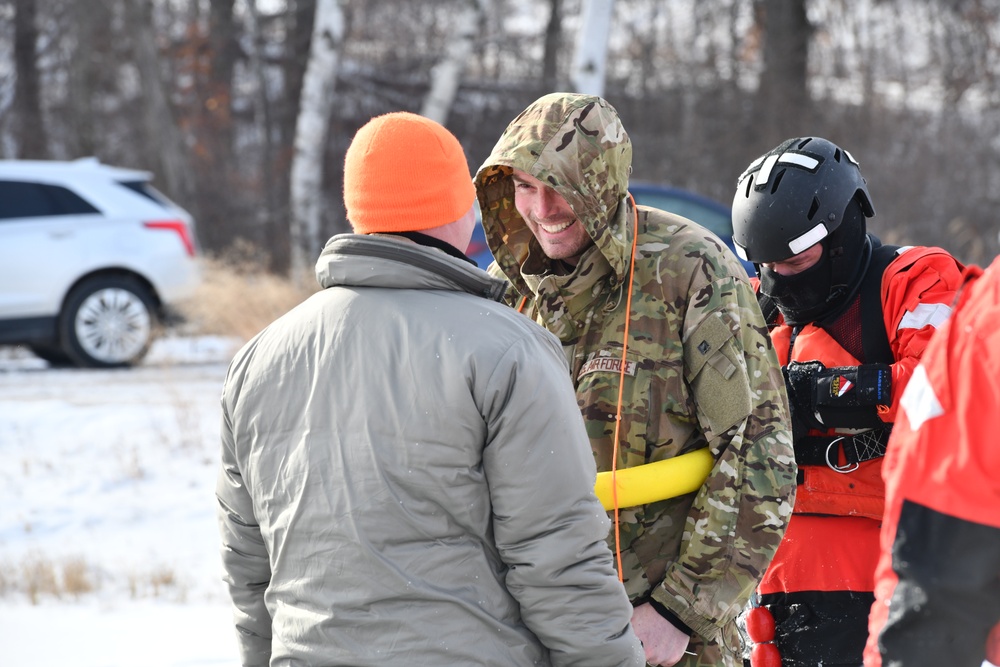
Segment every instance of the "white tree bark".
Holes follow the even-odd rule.
[[[600,96],[604,95],[607,53],[610,27],[613,12],[614,0],[584,0],[581,11],[582,21],[577,40],[570,76],[571,85],[575,92]]]
[[[333,100],[333,94],[338,65],[339,51],[344,31],[344,19],[340,0],[317,0],[315,19],[308,60],[303,80],[300,107],[295,130],[294,153],[290,171],[291,237],[291,274],[293,279],[298,280],[305,275],[318,256],[320,249],[319,237],[321,216],[323,161]]]
[[[459,18],[453,38],[449,43],[444,57],[431,71],[431,87],[424,101],[420,114],[443,125],[446,124],[447,117],[453,104],[465,65],[472,54],[478,29],[486,13],[486,0],[467,0],[465,10]]]

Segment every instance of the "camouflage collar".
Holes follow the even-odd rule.
[[[595,246],[584,253],[574,271],[568,275],[544,274],[540,275],[522,274],[523,279],[535,296],[535,305],[542,324],[556,335],[566,346],[579,340],[598,317],[598,311],[606,307],[611,286],[617,282],[607,260]]]

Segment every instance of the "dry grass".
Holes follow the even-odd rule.
[[[153,588],[154,597],[158,597],[161,593],[161,589],[174,586],[177,584],[175,573],[170,569],[162,567],[149,574],[149,582]]]
[[[128,574],[128,585],[130,596],[134,599],[149,597],[160,598],[169,595],[170,599],[179,602],[185,601],[187,597],[187,590],[180,582],[174,570],[166,566],[161,565],[147,571],[133,571]]]
[[[276,275],[265,269],[264,253],[247,244],[237,244],[224,256],[202,259],[203,280],[195,296],[180,307],[190,327],[198,334],[233,336],[245,341],[319,289],[313,275],[301,278],[298,285],[287,277]]]
[[[76,597],[95,590],[95,585],[91,576],[89,567],[82,558],[70,558],[63,566],[62,578],[63,588],[65,592]]]
[[[0,580],[0,596],[5,596],[15,593],[24,593],[32,604],[38,604],[43,596],[60,598],[67,594],[76,597],[94,591],[97,587],[92,576],[91,567],[80,557],[70,557],[58,563],[41,554],[33,553],[24,557],[18,568],[3,567],[6,573]]]
[[[55,560],[41,553],[34,552],[24,555],[18,564],[0,562],[0,599],[23,594],[33,605],[37,605],[45,598],[63,599],[69,597],[77,599],[105,588],[110,583],[114,589],[116,583],[122,583],[117,577],[118,573],[112,573],[111,577],[80,556],[71,556]],[[187,587],[170,566],[160,564],[141,571],[130,571],[125,574],[128,589],[132,599],[147,598],[167,598],[175,602],[186,602],[188,594]]]
[[[21,569],[23,590],[33,605],[38,604],[41,595],[48,595],[59,597],[61,593],[55,566],[49,559],[39,556],[29,556],[22,562]]]

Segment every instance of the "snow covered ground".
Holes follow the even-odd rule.
[[[238,667],[238,657],[218,552],[214,497],[220,413],[218,401],[227,364],[238,344],[225,338],[175,338],[160,339],[140,368],[112,371],[53,369],[27,352],[0,346],[0,641],[2,665],[97,667]]]
[[[55,369],[17,348],[0,347],[0,643],[4,665],[99,667],[233,667],[239,664],[219,558],[214,496],[220,414],[219,397],[226,367],[238,343],[224,338],[173,338],[158,340],[144,364],[134,369],[110,371]]]

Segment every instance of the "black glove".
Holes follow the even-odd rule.
[[[824,429],[825,427],[816,413],[814,400],[817,374],[826,368],[819,362],[809,362],[805,363],[791,362],[787,366],[782,368],[785,379],[791,412],[793,437],[796,441],[803,436],[811,429]]]
[[[888,406],[891,402],[891,366],[880,363],[841,367],[827,368],[820,362],[813,361],[804,363],[792,362],[785,368],[785,375],[793,416],[793,433],[798,435],[795,422],[800,421],[799,427],[826,429],[834,427],[867,428],[883,425],[878,416],[878,406]]]

